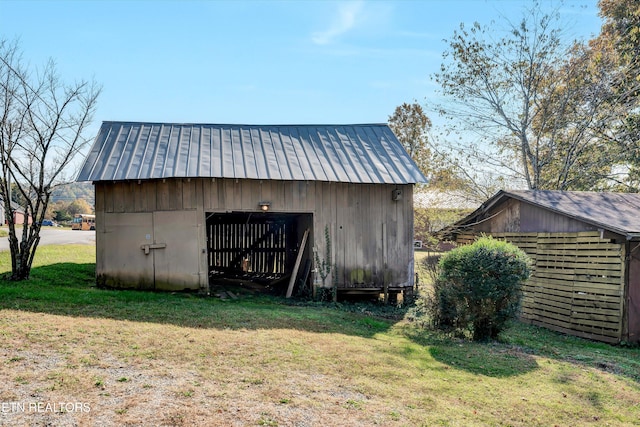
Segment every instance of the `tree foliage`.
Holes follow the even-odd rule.
[[[431,120],[428,118],[420,104],[414,102],[413,104],[404,103],[396,108],[394,112],[389,118],[388,122],[390,127],[407,152],[421,170],[425,176],[429,175],[431,168],[431,151],[429,147],[428,133],[432,125]]]
[[[5,202],[6,220],[9,226],[9,244],[12,261],[11,280],[27,280],[39,241],[40,225],[45,216],[52,192],[58,186],[69,180],[67,168],[78,153],[88,142],[85,133],[92,119],[100,89],[92,82],[80,81],[69,84],[63,82],[57,72],[53,61],[49,61],[44,67],[31,71],[23,63],[18,43],[0,39],[0,141],[0,194]],[[23,226],[20,237],[13,221],[13,207],[7,202],[13,198],[12,191],[17,192],[22,203],[21,207],[32,220]]]
[[[461,219],[472,211],[471,209],[457,208],[440,208],[436,206],[432,207],[414,207],[414,238],[423,242],[423,245],[428,248],[437,246],[438,241],[436,237],[437,232]]]
[[[388,124],[405,149],[428,180],[427,187],[431,189],[443,189],[456,190],[464,188],[466,182],[460,175],[458,167],[446,152],[441,150],[431,141],[430,132],[432,125],[431,121],[420,104],[415,102],[410,104],[406,103],[396,107],[395,112],[388,118]]]
[[[83,199],[77,199],[67,205],[66,210],[68,214],[72,217],[77,214],[91,214],[93,211],[92,206],[88,202]]]
[[[601,72],[601,80],[609,86],[609,96],[607,109],[615,112],[615,120],[610,121],[602,134],[602,138],[617,149],[623,156],[621,176],[616,180],[618,190],[640,192],[640,148],[638,142],[640,138],[640,114],[638,110],[640,96],[640,3],[634,0],[600,0],[598,4],[603,22],[600,34],[589,43],[592,62]]]
[[[71,202],[78,199],[85,199],[92,207],[95,203],[94,185],[90,182],[74,182],[56,187],[51,196],[51,200],[55,202],[60,201]]]
[[[519,181],[531,189],[583,190],[608,188],[617,181],[619,166],[625,164],[625,155],[619,144],[610,143],[615,137],[611,130],[627,110],[634,109],[635,100],[616,91],[614,65],[605,55],[594,55],[594,48],[577,42],[567,44],[563,37],[563,25],[556,14],[542,14],[535,5],[524,12],[523,19],[516,23],[506,22],[506,31],[498,34],[496,24],[482,26],[478,22],[470,27],[462,25],[448,41],[449,46],[439,73],[434,76],[448,102],[440,106],[440,111],[459,125],[456,129],[474,142],[457,147],[469,162],[503,174],[513,186]]]
[[[631,71],[632,67],[637,69],[640,56],[640,4],[635,0],[600,0],[598,4],[600,11],[600,15],[604,20],[600,35],[593,41],[597,44],[601,44],[601,48],[607,45],[609,50],[615,51],[618,58],[618,64],[624,65],[627,71]],[[629,78],[638,80],[639,76],[629,74]]]

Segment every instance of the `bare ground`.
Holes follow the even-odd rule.
[[[228,331],[179,328],[172,326],[100,319],[72,318],[35,313],[4,311],[4,322],[23,325],[21,330],[3,332],[2,369],[0,373],[0,425],[7,426],[234,426],[257,425],[299,426],[336,425],[365,426],[377,423],[388,424],[383,404],[378,415],[361,411],[363,405],[376,406],[376,397],[367,396],[350,385],[350,381],[329,365],[324,373],[312,361],[296,360],[296,348],[308,338],[309,345],[317,345],[302,331],[288,330],[291,348],[275,348],[269,342],[282,342],[282,331]],[[280,372],[282,365],[290,368]]]

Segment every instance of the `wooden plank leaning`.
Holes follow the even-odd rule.
[[[297,275],[305,248],[309,233],[309,229],[306,229],[303,236],[300,248],[299,249],[293,271],[291,275],[286,295],[286,298],[290,298],[292,296],[293,290]]]

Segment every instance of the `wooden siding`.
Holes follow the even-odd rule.
[[[411,287],[413,283],[413,185],[335,183],[314,181],[280,181],[233,179],[177,179],[112,182],[96,182],[97,262],[97,269],[106,274],[109,270],[109,252],[122,250],[110,243],[113,236],[106,237],[103,225],[105,215],[167,211],[195,210],[199,229],[200,251],[206,248],[206,236],[205,217],[207,213],[239,211],[259,211],[259,201],[269,201],[271,213],[313,213],[313,227],[310,244],[320,255],[325,253],[324,228],[329,229],[335,268],[328,283],[336,283],[341,287],[354,286],[356,281],[364,277],[377,286]],[[200,257],[200,272],[207,271],[207,255],[194,252],[193,257]],[[400,189],[403,195],[397,202],[392,200],[393,189]],[[206,286],[202,273],[200,287]],[[109,233],[119,233],[115,228]]]
[[[521,319],[530,323],[573,335],[606,342],[615,343],[625,339],[626,326],[624,322],[625,304],[625,245],[615,243],[610,239],[604,238],[597,232],[577,232],[573,233],[491,233],[496,238],[506,240],[523,249],[532,259],[532,275],[523,288]],[[458,235],[457,241],[463,245],[476,239],[472,232]]]
[[[472,228],[478,232],[494,233],[505,232],[567,232],[596,231],[597,227],[576,219],[554,212],[550,210],[514,199],[508,199],[498,205],[493,207],[489,212],[485,214],[486,219],[479,219],[477,223]]]
[[[565,233],[569,232],[596,231],[598,228],[579,220],[551,211],[547,209],[530,204],[517,201],[520,205],[520,228],[516,231],[527,232],[561,232]]]
[[[635,343],[640,343],[640,242],[635,241],[627,243],[627,256],[629,260],[627,275],[628,279],[626,299],[628,307],[626,317],[628,320],[628,329],[629,341]]]

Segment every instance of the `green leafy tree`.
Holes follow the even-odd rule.
[[[603,135],[603,131],[617,115],[622,106],[613,103],[610,88],[602,82],[603,73],[610,68],[608,63],[597,64],[591,60],[590,49],[578,43],[566,44],[562,36],[563,25],[556,14],[543,14],[534,6],[524,12],[523,19],[516,23],[506,22],[506,29],[500,34],[496,22],[487,27],[476,23],[472,27],[461,26],[448,41],[449,47],[444,56],[445,61],[434,77],[447,101],[439,110],[456,124],[456,130],[465,136],[464,141],[471,141],[456,146],[460,155],[466,157],[466,162],[486,171],[498,171],[514,186],[519,182],[531,189],[556,189],[565,190],[588,189],[605,186],[617,174],[614,166],[620,162],[620,154]]]
[[[59,222],[69,221],[74,218],[68,213],[67,208],[69,203],[61,201],[57,201],[59,202],[50,203],[47,208],[46,214],[46,218],[52,219]]]
[[[470,209],[458,208],[449,208],[427,207],[429,208],[416,207],[414,210],[414,238],[421,241],[427,248],[436,246],[438,242],[438,238],[437,233],[441,230],[459,220],[472,211]]]
[[[52,192],[58,186],[72,179],[67,176],[67,169],[79,151],[90,142],[85,134],[92,119],[100,90],[93,82],[81,81],[66,85],[58,75],[54,62],[50,61],[35,73],[31,73],[24,63],[17,43],[0,39],[0,134],[0,193],[5,204],[6,219],[9,227],[9,243],[12,265],[11,280],[27,280],[40,238],[39,234],[42,221],[45,217]],[[22,210],[33,220],[24,225],[19,236],[13,220],[13,206],[8,202],[14,198],[12,192],[18,192]]]
[[[640,3],[636,0],[599,0],[598,4],[600,11],[600,15],[604,20],[600,34],[593,44],[600,45],[599,50],[603,50],[615,51],[618,64],[623,66],[630,80],[634,80],[638,81],[640,78],[637,73],[633,74],[631,71],[638,68],[638,63],[640,56]]]

